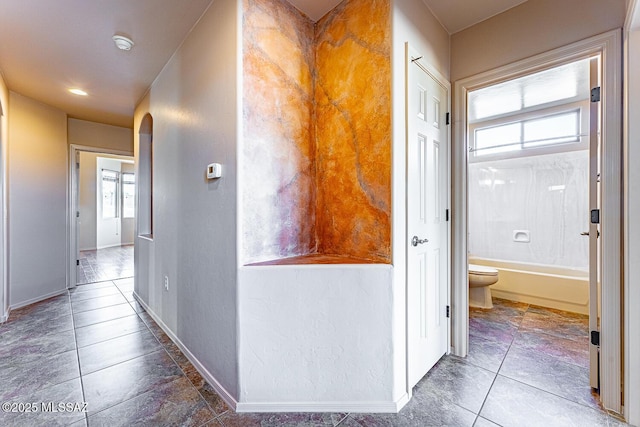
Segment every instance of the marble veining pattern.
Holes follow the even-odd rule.
[[[314,254],[339,256],[331,258],[332,263],[342,263],[351,259],[390,263],[390,243],[391,127],[390,5],[388,0],[345,0],[316,24],[284,0],[243,0],[243,7],[243,203],[243,262],[249,264]]]

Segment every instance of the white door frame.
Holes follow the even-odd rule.
[[[414,66],[418,66],[425,72],[446,89],[447,112],[450,112],[451,102],[451,84],[444,75],[439,72],[430,64],[422,60],[423,56],[407,42],[405,46],[405,147],[405,156],[408,156],[409,151],[408,146],[410,140],[408,120],[409,108],[408,104],[409,94],[409,67]],[[407,393],[411,396],[413,391],[410,386],[409,373],[410,360],[409,345],[409,323],[410,319],[409,312],[409,292],[408,267],[405,266],[405,296],[406,300],[405,311],[406,324],[405,331],[406,335],[405,339],[406,345],[406,375]],[[449,145],[447,164],[449,170],[447,186],[447,206],[451,213],[451,188],[452,166],[452,145],[451,125],[447,125],[447,141]],[[406,216],[408,214],[407,203],[407,199],[409,195],[407,190],[408,158],[405,158],[405,235],[404,248],[408,248],[408,242],[410,238]],[[451,268],[452,264],[451,248],[453,244],[451,237],[452,235],[452,224],[450,215],[448,225],[448,235],[447,235],[449,250],[447,254],[449,267]],[[451,338],[452,322],[451,316],[448,320],[448,331],[447,354],[449,354],[451,349]],[[449,290],[447,298],[448,304],[451,307],[452,297],[452,276],[448,273],[448,286]],[[404,261],[408,265],[408,255]]]
[[[603,194],[601,219],[602,235],[602,309],[600,343],[601,367],[601,383],[600,394],[602,402],[606,408],[618,413],[622,412],[621,401],[621,342],[622,278],[621,261],[622,213],[621,206],[622,182],[621,97],[622,93],[621,42],[621,31],[615,30],[455,82],[454,142],[452,146],[453,207],[453,271],[453,353],[459,356],[466,356],[468,352],[468,321],[467,240],[468,225],[467,190],[467,110],[466,99],[469,91],[597,54],[602,54],[603,77],[602,108],[603,114],[602,137],[603,148],[602,171],[602,186]]]
[[[131,157],[134,155],[130,152],[104,148],[71,144],[69,151],[68,175],[67,214],[67,228],[68,232],[67,251],[67,263],[68,267],[67,274],[67,288],[72,290],[77,284],[77,267],[76,263],[77,251],[77,227],[76,214],[78,207],[77,193],[76,189],[78,185],[74,171],[76,164],[76,156],[82,151],[86,152],[110,154]]]

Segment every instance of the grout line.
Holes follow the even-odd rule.
[[[71,317],[73,328],[74,343],[76,352],[78,367],[79,377],[81,388],[83,402],[87,403],[84,384],[83,379],[82,367],[80,362],[79,349],[77,339],[77,334],[75,325],[75,321],[73,309],[73,305],[71,301],[71,296],[69,291],[67,291],[68,302],[70,309],[71,313]],[[89,412],[89,408],[87,406],[87,412],[84,413],[85,425],[89,426],[88,425]]]

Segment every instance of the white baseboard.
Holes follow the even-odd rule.
[[[133,295],[135,299],[145,310],[178,347],[187,358],[208,383],[212,386],[230,408],[237,411],[238,403],[233,397],[202,364],[188,349],[180,340],[143,300],[142,300],[134,290]]]
[[[64,289],[60,290],[35,298],[25,301],[16,304],[9,307],[9,311],[18,309],[38,302],[57,296],[64,294],[68,291],[65,287]]]
[[[350,413],[397,413],[409,402],[410,398],[407,393],[395,402],[389,401],[359,402],[360,401],[346,402],[269,402],[251,403],[239,402],[236,407],[236,412],[268,412],[272,413],[287,412],[310,412],[314,413],[323,412]]]
[[[12,310],[8,309],[6,313],[3,314],[0,318],[0,324],[1,324],[7,321],[9,317],[10,311]]]

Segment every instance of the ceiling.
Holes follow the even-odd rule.
[[[10,90],[63,110],[71,117],[131,128],[134,108],[163,67],[210,4],[210,0],[0,0],[0,69]],[[423,0],[451,34],[521,3],[526,0]],[[318,20],[342,0],[288,0],[312,19]],[[136,45],[128,52],[118,50],[111,39],[115,33],[130,37]],[[67,90],[75,87],[83,89],[90,95],[82,97],[70,94]]]

